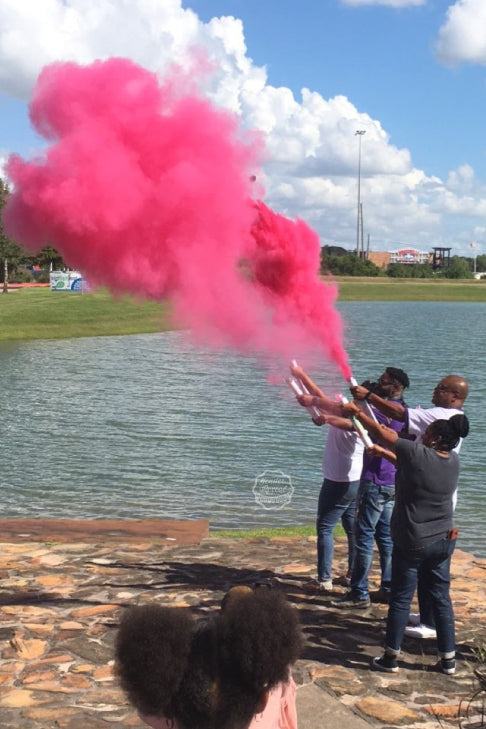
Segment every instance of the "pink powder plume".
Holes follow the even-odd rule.
[[[350,372],[342,342],[342,322],[334,306],[338,288],[319,280],[319,238],[302,220],[292,221],[251,200],[255,172],[263,147],[260,134],[242,133],[237,117],[214,107],[195,93],[184,92],[195,78],[184,80],[180,71],[172,71],[162,83],[152,73],[125,59],[111,59],[84,67],[71,63],[56,63],[44,68],[38,80],[30,108],[31,121],[39,132],[51,142],[43,157],[28,162],[12,155],[6,171],[15,188],[3,213],[8,234],[30,250],[37,250],[48,243],[58,249],[69,266],[80,270],[92,285],[105,285],[113,292],[160,300],[169,296],[175,304],[176,316],[198,336],[212,343],[289,358],[318,350],[337,364],[346,378]]]

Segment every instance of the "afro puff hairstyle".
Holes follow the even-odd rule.
[[[275,591],[259,590],[245,592],[225,602],[224,607],[216,617],[195,621],[185,609],[148,606],[130,608],[123,616],[115,644],[115,669],[121,685],[131,703],[141,714],[166,717],[175,720],[177,729],[246,729],[257,712],[267,691],[289,678],[289,667],[299,656],[302,646],[302,636],[296,611],[289,605],[283,595]]]

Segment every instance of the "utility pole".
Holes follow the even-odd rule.
[[[477,271],[476,266],[477,250],[474,250],[474,267],[473,274],[475,275]],[[474,249],[477,249],[477,244],[475,241],[470,243],[470,247]]]
[[[363,259],[365,258],[364,249],[363,230],[364,232],[363,219],[363,203],[360,203],[360,226],[361,230],[360,234],[361,256],[362,260]]]
[[[366,132],[366,130],[356,130],[355,136],[358,136],[358,180],[357,203],[357,220],[356,253],[359,258],[360,254],[360,245],[363,251],[362,233],[361,229],[361,240],[360,237],[360,217],[362,217],[361,202],[360,194],[361,178],[361,143],[362,137]]]

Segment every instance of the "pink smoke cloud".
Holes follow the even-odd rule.
[[[290,358],[319,351],[336,363],[346,377],[350,374],[342,339],[342,322],[334,306],[338,287],[319,279],[320,246],[317,234],[302,221],[291,221],[252,199],[254,173],[263,154],[262,136],[242,132],[237,117],[215,107],[194,92],[194,78],[184,78],[180,71],[172,71],[162,83],[152,73],[125,59],[111,59],[86,66],[59,62],[42,69],[29,110],[33,125],[51,143],[42,158],[26,161],[12,155],[6,169],[14,188],[3,216],[8,234],[33,252],[48,243],[60,251],[68,265],[81,271],[91,284],[107,286],[114,294],[126,293],[158,300],[169,297],[175,304],[175,315],[197,335],[215,344]]]

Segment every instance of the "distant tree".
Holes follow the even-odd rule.
[[[454,279],[470,279],[474,277],[470,267],[470,261],[462,257],[456,256],[452,256],[449,265],[443,269],[439,270],[438,275],[443,278]]]
[[[346,255],[351,253],[342,247],[330,245],[324,245],[321,250],[321,254],[324,255],[337,256]]]
[[[36,257],[37,264],[46,269],[51,269],[51,265],[54,270],[61,270],[64,266],[64,262],[62,257],[56,249],[48,245],[43,248]]]
[[[26,255],[22,248],[8,237],[5,232],[3,224],[2,211],[7,201],[9,193],[7,184],[0,178],[0,259],[3,263],[2,270],[0,274],[0,281],[3,276],[3,294],[8,292],[9,273],[14,270]]]
[[[387,274],[389,277],[400,278],[430,278],[434,276],[432,265],[427,263],[423,264],[410,264],[390,263],[387,269]]]
[[[364,260],[352,253],[346,253],[343,255],[328,255],[323,252],[321,256],[321,272],[330,272],[335,275],[352,276],[381,276],[383,273],[380,268],[368,260]]]
[[[409,277],[409,270],[410,266],[404,264],[396,263],[390,263],[387,268],[386,272],[388,277],[397,278],[405,278]]]
[[[486,270],[486,254],[482,254],[477,256],[476,261],[476,268],[478,272],[485,272]]]

